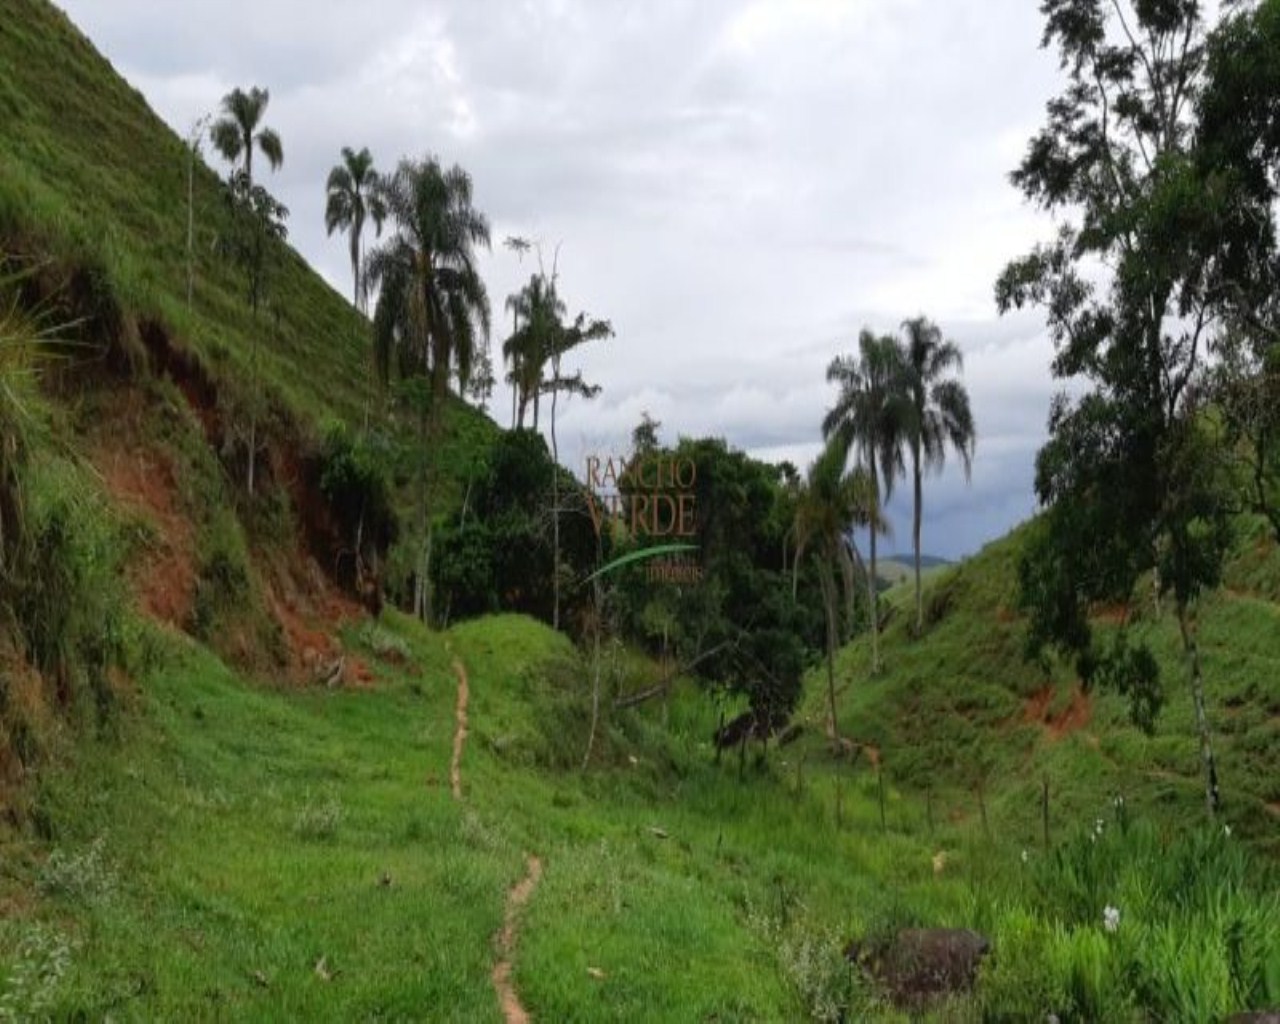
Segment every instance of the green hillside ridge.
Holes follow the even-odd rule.
[[[189,150],[61,12],[44,0],[0,0],[0,64],[7,69],[0,83],[0,251],[46,264],[46,296],[55,320],[83,320],[78,331],[90,341],[111,343],[137,364],[146,349],[163,343],[193,355],[213,383],[241,396],[248,393],[254,334],[259,333],[261,369],[269,404],[277,411],[275,445],[315,441],[320,425],[331,417],[356,426],[377,412],[366,321],[289,246],[268,292],[270,306],[254,324],[238,273],[212,250],[226,219],[224,187],[215,171],[198,159],[194,177],[195,269],[192,305],[187,307],[187,187]],[[493,436],[495,425],[456,399],[448,410],[442,455],[449,488],[477,446]],[[58,288],[84,279],[90,287]]]
[[[1102,792],[1126,792],[1151,808],[1188,811],[1204,793],[1188,681],[1175,618],[1166,603],[1159,618],[1150,598],[1127,609],[1134,636],[1152,643],[1160,665],[1167,704],[1150,738],[1131,725],[1127,700],[1115,693],[1081,693],[1073,668],[1054,661],[1045,669],[1024,659],[1024,624],[1017,610],[1016,560],[1033,521],[960,563],[931,572],[923,594],[927,629],[920,640],[911,638],[911,590],[901,586],[888,592],[889,622],[881,641],[885,672],[871,679],[869,643],[863,637],[839,652],[841,730],[877,748],[887,771],[917,792],[946,793],[964,815],[974,814],[978,789],[1028,835],[1034,830],[1040,786],[1047,774],[1059,805],[1069,816],[1082,812]],[[1229,819],[1273,854],[1280,853],[1280,551],[1261,522],[1241,520],[1224,587],[1203,602],[1199,612],[1201,650],[1210,697],[1209,715]],[[807,716],[816,723],[826,715],[819,671],[815,671],[808,688]],[[1097,609],[1093,625],[1105,635],[1118,622],[1122,609]]]

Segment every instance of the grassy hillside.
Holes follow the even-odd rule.
[[[269,316],[254,324],[235,276],[209,253],[221,217],[218,178],[203,166],[196,177],[201,229],[195,302],[185,307],[185,148],[58,11],[34,0],[0,0],[0,252],[38,266],[34,290],[108,359],[61,368],[34,412],[26,479],[34,519],[65,577],[33,579],[49,617],[72,615],[58,658],[119,655],[93,679],[40,677],[0,632],[0,1019],[502,1020],[503,984],[538,1021],[912,1020],[841,955],[852,938],[873,950],[907,926],[978,928],[995,944],[974,994],[930,1009],[934,1021],[1063,1019],[1216,1021],[1227,1011],[1280,1000],[1280,903],[1276,882],[1280,804],[1280,555],[1267,533],[1243,522],[1226,586],[1198,611],[1225,816],[1206,828],[1185,677],[1172,621],[1148,601],[1095,611],[1102,631],[1126,615],[1159,654],[1169,701],[1152,738],[1129,726],[1123,697],[1080,691],[1068,666],[1024,661],[1013,570],[1026,527],[959,565],[929,569],[924,636],[910,635],[910,582],[892,589],[882,673],[871,677],[865,637],[838,654],[839,728],[852,742],[835,757],[825,731],[825,671],[811,667],[795,742],[716,753],[709,740],[723,710],[703,686],[681,679],[670,701],[614,711],[613,699],[654,685],[658,667],[619,644],[604,651],[604,717],[588,758],[592,663],[563,637],[521,616],[491,616],[435,634],[391,610],[374,621],[325,581],[335,552],[307,545],[314,495],[287,485],[327,416],[358,424],[369,401],[363,321],[290,250]],[[274,413],[269,428],[281,488],[247,503],[210,429],[243,401],[255,332],[261,330]],[[497,428],[456,403],[444,468],[457,470]],[[1040,787],[1049,781],[1051,843],[1044,842]]]
[[[269,294],[269,308],[255,324],[245,300],[246,286],[232,267],[212,250],[225,221],[223,190],[218,174],[198,160],[195,175],[195,283],[192,306],[187,307],[187,148],[61,12],[45,0],[0,0],[0,63],[6,70],[0,82],[0,254],[46,265],[42,276],[55,318],[87,318],[81,329],[95,341],[110,341],[138,359],[157,333],[198,360],[207,376],[234,392],[246,392],[255,333],[261,342],[261,369],[273,405],[306,437],[326,416],[360,424],[377,401],[371,378],[367,322],[291,249],[285,248]],[[490,421],[456,402],[448,419],[448,465],[462,460],[495,429]]]
[[[708,742],[717,711],[703,693],[681,686],[664,717],[657,707],[609,714],[584,773],[589,671],[563,638],[524,618],[497,616],[434,635],[393,614],[378,625],[351,626],[345,639],[374,669],[364,687],[334,690],[265,690],[248,684],[199,645],[164,629],[140,626],[149,667],[115,736],[79,743],[67,768],[41,779],[34,813],[40,841],[4,834],[0,897],[0,1014],[129,1019],[501,1020],[492,971],[507,950],[518,1000],[538,1020],[904,1020],[840,956],[850,938],[889,935],[901,925],[975,927],[993,936],[1001,952],[975,998],[936,1006],[927,1020],[1032,1019],[982,1015],[1016,1005],[1047,1006],[1078,971],[1089,1020],[1125,1020],[1131,969],[1152,980],[1172,971],[1193,989],[1226,963],[1220,936],[1236,921],[1265,937],[1280,928],[1273,882],[1249,869],[1237,841],[1191,833],[1195,805],[1160,810],[1156,826],[1183,820],[1187,838],[1161,839],[1141,811],[1114,813],[1104,778],[1085,769],[1093,749],[1063,741],[1057,763],[1075,773],[1076,810],[1054,812],[1063,855],[1043,854],[1014,807],[1020,779],[993,779],[990,835],[971,817],[950,815],[890,778],[880,803],[879,776],[864,762],[840,765],[812,738],[766,756],[716,758]],[[1224,975],[1188,1003],[1168,1002],[1166,1019],[1211,1021],[1239,1003]],[[499,940],[507,894],[525,875],[529,854],[543,865],[509,948]],[[1102,900],[1125,908],[1124,959],[1100,959]],[[609,693],[650,683],[654,666],[624,657],[611,663]],[[468,736],[455,746],[458,672],[468,676]],[[985,736],[1001,757],[1017,757],[1016,736],[994,727]],[[1097,814],[1110,824],[1101,843],[1078,845]],[[1181,897],[1178,880],[1190,864],[1206,875]],[[451,794],[449,765],[459,750],[459,796]],[[1280,994],[1280,947],[1269,968]],[[886,742],[885,771],[897,762]]]
[[[1083,693],[1071,667],[1054,661],[1044,670],[1023,658],[1023,625],[1016,609],[1016,560],[1027,525],[961,564],[935,571],[925,588],[926,634],[912,639],[911,588],[896,588],[887,595],[894,609],[881,644],[884,672],[870,676],[870,645],[864,637],[839,653],[841,729],[877,748],[887,773],[918,791],[933,788],[940,805],[968,818],[978,813],[977,792],[984,789],[993,821],[1005,820],[1025,839],[1035,836],[1040,788],[1048,776],[1054,805],[1068,821],[1107,793],[1124,793],[1149,809],[1160,808],[1175,819],[1198,813],[1203,793],[1188,677],[1175,620],[1167,603],[1158,616],[1150,598],[1127,609],[1097,609],[1092,625],[1106,635],[1127,611],[1136,636],[1150,642],[1160,663],[1167,704],[1151,738],[1130,725],[1126,699],[1114,693]],[[1225,587],[1202,602],[1198,618],[1210,720],[1228,821],[1275,853],[1280,853],[1280,552],[1260,524],[1242,523]],[[826,714],[820,671],[810,677],[808,714],[815,723]]]

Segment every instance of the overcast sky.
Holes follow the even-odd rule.
[[[833,355],[853,350],[860,327],[893,330],[904,318],[925,313],[961,346],[979,434],[972,480],[967,486],[957,463],[926,483],[924,550],[951,557],[970,553],[1034,511],[1033,465],[1055,384],[1047,373],[1051,350],[1038,313],[997,318],[992,285],[1003,264],[1052,232],[1050,222],[1025,204],[1007,180],[1059,82],[1055,57],[1038,49],[1042,25],[1030,0],[685,0],[542,0],[538,2],[379,0],[337,6],[306,0],[63,0],[69,15],[169,124],[182,135],[233,86],[269,86],[267,123],[282,134],[285,166],[263,180],[290,209],[290,240],[344,296],[351,291],[346,243],[323,232],[324,182],[343,145],[368,146],[384,171],[407,153],[461,163],[474,177],[476,205],[490,217],[495,248],[482,264],[495,314],[494,352],[501,352],[503,301],[532,271],[500,244],[513,233],[541,240],[548,254],[559,242],[561,286],[570,308],[611,319],[617,335],[577,361],[587,378],[604,388],[595,402],[572,401],[558,421],[563,461],[581,475],[586,453],[620,452],[644,409],[662,422],[661,439],[714,434],[761,457],[806,466],[818,448],[821,418],[834,398],[823,371]],[[909,549],[909,486],[899,486],[890,549]],[[510,393],[501,387],[490,406],[496,420],[510,423]]]

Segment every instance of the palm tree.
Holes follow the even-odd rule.
[[[882,504],[890,498],[895,478],[904,471],[903,450],[906,413],[903,380],[904,356],[899,342],[892,335],[878,336],[864,328],[859,337],[859,357],[845,356],[835,358],[828,367],[827,379],[841,387],[835,404],[823,420],[823,434],[845,458],[853,451],[859,464],[866,470],[870,484],[869,534],[870,566],[868,577],[873,672],[879,672],[878,627],[877,535],[887,531]]]
[[[517,325],[503,346],[503,358],[511,364],[510,378],[518,398],[517,427],[523,427],[527,406],[533,403],[533,428],[538,426],[540,398],[543,388],[545,367],[551,355],[554,335],[561,325],[565,309],[545,275],[540,272],[532,275],[528,283],[520,291],[508,296],[505,307],[513,314],[513,325]]]
[[[393,363],[403,378],[416,383],[421,449],[418,514],[422,546],[415,584],[415,615],[431,621],[430,561],[432,532],[428,504],[428,448],[437,435],[451,378],[462,390],[468,382],[478,347],[489,336],[490,310],[488,296],[476,264],[476,247],[490,247],[489,221],[473,206],[471,178],[460,166],[443,169],[435,156],[419,161],[404,159],[380,190],[395,229],[384,244],[370,252],[365,271],[370,284],[381,285],[373,319],[375,360],[382,381],[389,381]]]
[[[905,429],[907,446],[911,454],[914,491],[913,535],[916,617],[916,633],[923,629],[921,565],[922,476],[925,469],[941,470],[945,462],[946,446],[950,445],[961,458],[966,480],[970,478],[976,435],[968,394],[960,381],[944,377],[949,370],[963,371],[963,357],[955,343],[945,339],[937,326],[922,316],[903,322],[907,337],[905,349],[905,379],[909,402]]]
[[[274,129],[258,127],[269,101],[269,91],[255,86],[247,93],[237,87],[224,97],[221,104],[224,115],[211,126],[210,136],[215,148],[232,164],[243,161],[241,169],[252,185],[252,160],[255,143],[268,160],[273,170],[278,169],[283,161],[281,139]]]
[[[614,336],[609,321],[589,320],[584,313],[579,313],[568,327],[558,324],[552,336],[548,355],[552,371],[551,378],[542,388],[551,395],[551,412],[550,431],[554,471],[553,476],[553,628],[559,629],[560,597],[560,524],[558,447],[556,431],[556,413],[559,393],[591,399],[599,393],[599,386],[586,383],[580,371],[565,377],[561,371],[563,356],[584,344]]]
[[[336,229],[349,232],[350,255],[354,282],[353,303],[360,312],[367,312],[368,296],[367,280],[361,275],[363,231],[367,216],[373,219],[376,235],[380,236],[383,222],[386,216],[386,207],[377,187],[379,180],[373,166],[373,159],[367,146],[356,153],[348,146],[341,149],[342,162],[332,168],[327,179],[325,221],[327,234],[331,235]]]
[[[797,570],[801,558],[807,553],[815,555],[826,620],[826,651],[831,741],[837,753],[840,746],[834,684],[834,657],[838,634],[838,594],[834,569],[838,564],[847,579],[852,578],[854,551],[849,531],[853,526],[867,523],[870,519],[872,492],[870,476],[861,466],[849,475],[843,474],[847,453],[834,438],[810,468],[797,500],[793,530],[796,539],[795,566]]]

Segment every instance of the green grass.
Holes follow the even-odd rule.
[[[841,1001],[866,1019],[900,1019],[873,1003],[838,957],[844,941],[907,924],[978,927],[1016,946],[1019,927],[1048,928],[1059,963],[1022,950],[988,985],[1020,987],[1024,972],[1069,978],[1074,947],[1102,929],[1088,900],[1122,898],[1135,928],[1172,928],[1173,914],[1154,896],[1144,924],[1134,893],[1149,869],[1105,882],[1125,859],[1115,852],[1074,918],[1055,924],[1018,857],[1028,846],[1052,893],[1072,892],[1012,811],[1019,782],[992,780],[992,836],[971,821],[949,822],[940,798],[932,831],[919,792],[889,781],[882,829],[876,776],[864,766],[834,764],[814,737],[740,765],[732,752],[718,764],[708,741],[718,712],[706,697],[687,684],[674,695],[664,728],[658,706],[623,712],[606,719],[589,772],[577,770],[586,739],[587,668],[563,638],[524,617],[498,616],[429,635],[405,617],[389,613],[376,630],[353,626],[346,638],[378,667],[374,691],[293,691],[249,685],[193,641],[146,627],[138,701],[114,739],[78,743],[64,768],[41,777],[34,811],[43,839],[7,837],[0,903],[16,909],[0,927],[0,978],[16,978],[24,961],[47,967],[47,1009],[53,1016],[128,1019],[499,1020],[490,978],[506,890],[523,875],[525,854],[538,854],[546,869],[522,920],[513,981],[537,1020],[796,1020]],[[1057,819],[1061,840],[1109,809],[1105,781],[1081,769],[1093,750],[1064,743],[1052,748],[1072,772],[1082,812]],[[453,657],[469,671],[471,732],[462,756],[464,802],[453,801],[448,785],[456,690]],[[1197,804],[1193,788],[1178,811],[1150,821],[1191,820]],[[1190,909],[1184,927],[1211,937],[1206,910]],[[1150,829],[1140,856],[1169,859]],[[1206,971],[1221,970],[1221,949],[1208,942]],[[48,948],[65,948],[67,965],[59,974]],[[377,651],[410,654],[408,666],[379,658]],[[938,849],[949,857],[941,876],[931,863]],[[644,672],[644,663],[628,655],[625,671]],[[1225,988],[1212,1006],[1233,1005]],[[23,982],[27,1004],[40,985]],[[979,1014],[977,1003],[946,1012]]]

